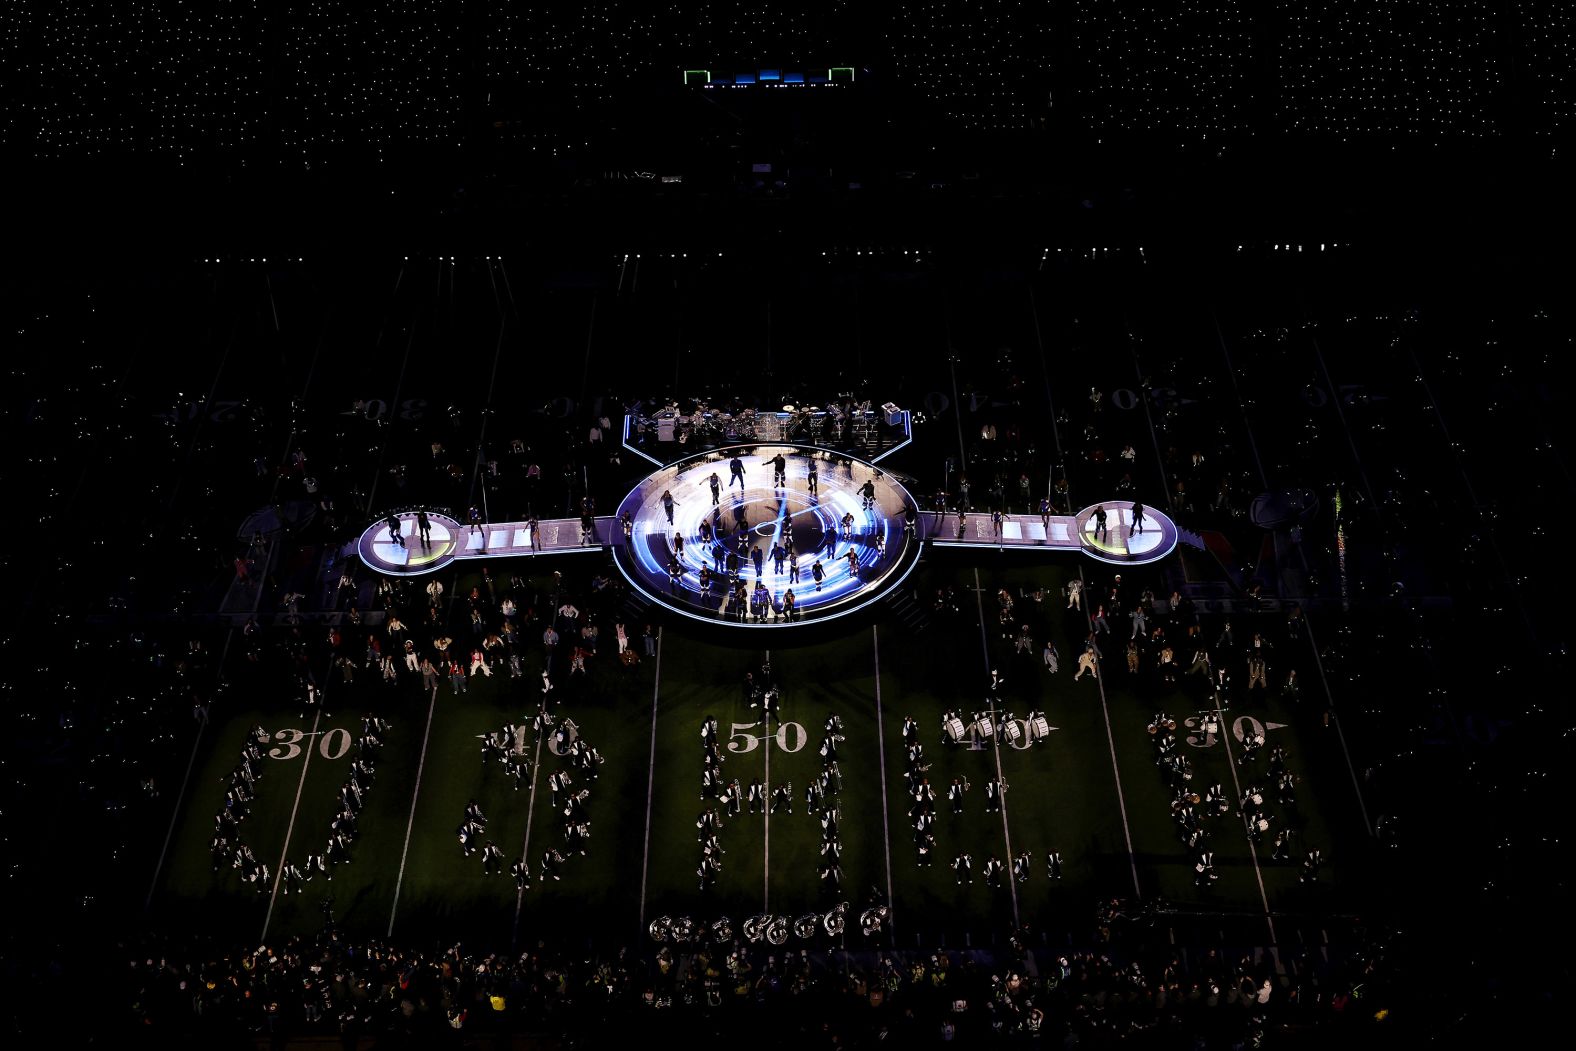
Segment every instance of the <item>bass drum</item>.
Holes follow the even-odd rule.
[[[648,933],[652,940],[660,944],[667,940],[672,930],[672,921],[670,917],[664,915],[652,920],[648,927]]]

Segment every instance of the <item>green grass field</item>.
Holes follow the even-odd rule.
[[[780,632],[732,633],[771,651],[738,646],[727,628],[677,623],[662,628],[659,657],[626,669],[613,658],[610,624],[587,676],[556,674],[555,705],[607,759],[588,803],[593,833],[587,857],[569,856],[560,883],[535,879],[543,852],[562,843],[563,817],[553,812],[546,779],[563,761],[527,734],[527,752],[541,761],[521,789],[480,759],[479,734],[529,720],[540,699],[542,647],[528,645],[523,677],[477,678],[457,697],[445,678],[434,697],[413,684],[388,689],[366,669],[352,686],[329,685],[328,715],[294,748],[279,731],[314,728],[234,665],[231,690],[205,735],[153,903],[164,922],[243,941],[316,931],[328,904],[337,923],[359,935],[509,947],[542,938],[628,942],[656,915],[742,918],[764,911],[792,916],[891,892],[893,942],[911,946],[989,944],[1021,924],[1050,940],[1084,937],[1103,898],[1164,900],[1171,924],[1238,944],[1258,944],[1317,939],[1323,918],[1361,907],[1365,836],[1350,773],[1317,701],[1288,705],[1277,695],[1235,703],[1226,723],[1245,715],[1266,725],[1301,781],[1295,808],[1271,807],[1299,830],[1298,848],[1319,845],[1328,861],[1316,886],[1299,884],[1297,864],[1270,861],[1267,842],[1254,858],[1235,815],[1213,819],[1219,883],[1200,889],[1170,816],[1171,794],[1157,769],[1146,724],[1158,708],[1182,719],[1206,704],[1199,679],[1167,687],[1149,672],[1126,673],[1126,618],[1104,640],[1103,683],[1071,681],[1087,623],[1058,596],[1072,566],[986,558],[979,565],[931,559],[909,581],[925,605],[944,584],[956,587],[961,613],[937,615],[918,633],[876,614],[808,642]],[[353,750],[342,747],[371,709],[392,723],[349,864],[292,897],[244,885],[230,869],[210,871],[211,823],[247,730],[258,723],[276,736],[243,837],[271,868],[321,848]],[[720,720],[728,777],[794,785],[794,813],[724,818],[724,871],[705,894],[697,885],[702,719]],[[1002,675],[1001,702],[1019,715],[1043,708],[1055,730],[1033,748],[941,746],[940,713],[985,708],[990,668]],[[822,724],[833,711],[842,717],[842,890],[835,894],[818,880],[820,825],[805,809],[804,786],[820,772]],[[904,779],[903,720],[917,718],[937,800],[935,864],[917,868]],[[472,797],[491,819],[486,832],[511,862],[525,852],[533,866],[533,884],[521,895],[507,872],[485,877],[479,857],[463,857],[454,831]],[[766,740],[740,689],[742,676],[768,659],[782,691],[782,734]],[[1230,740],[1185,749],[1196,769],[1195,787],[1220,781],[1235,798]],[[1024,849],[1034,857],[1028,882],[990,890],[979,872],[992,854],[1008,863]],[[1043,586],[1044,604],[1020,597],[1007,635],[998,621],[995,594],[1005,586],[1015,595]],[[1312,659],[1285,641],[1272,659],[1272,682]],[[985,810],[984,783],[997,773],[1009,784],[1004,817]],[[944,792],[955,776],[971,783],[964,814],[953,816]],[[974,857],[974,885],[957,887],[949,861],[962,850]],[[1063,654],[1059,675],[1045,671],[1038,646],[1049,635]],[[1010,635],[1028,623],[1037,642],[1031,653],[1014,653]],[[1063,880],[1047,880],[1044,856],[1062,854]],[[1262,758],[1238,771],[1244,786],[1266,767]],[[1256,629],[1238,617],[1239,644]]]

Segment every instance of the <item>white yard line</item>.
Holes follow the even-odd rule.
[[[423,737],[404,844],[392,904],[387,936],[392,937],[394,925],[413,828],[427,748],[435,709],[438,688],[434,685],[429,705],[429,712]]]
[[[873,623],[872,636],[875,676],[876,721],[878,736],[878,753],[880,761],[880,777],[884,836],[883,841],[886,868],[887,904],[890,911],[894,901],[890,849],[887,779],[885,761],[882,697],[881,692],[878,629]],[[889,917],[888,928],[895,928]]]
[[[1248,844],[1260,893],[1272,947],[1276,944],[1277,938],[1257,853],[1252,841],[1248,839]],[[1231,727],[1226,721],[1225,713],[1221,711],[1221,738],[1225,746],[1229,766],[1238,800],[1242,800],[1242,791],[1236,771],[1236,765],[1230,745]],[[1215,704],[1219,707],[1218,696]]]
[[[149,911],[157,887],[178,820],[182,811],[182,806],[195,760],[206,726],[206,721],[199,725],[188,761],[167,832],[145,902],[145,911]],[[223,666],[234,632],[233,628],[231,634],[227,636],[225,650],[220,659],[220,666]]]
[[[393,406],[399,405],[412,347],[419,325],[413,320],[409,328],[409,333],[393,397],[389,404]],[[389,442],[389,434],[386,430],[380,446],[378,463],[373,480],[365,501],[365,512],[370,515],[375,507],[374,499],[381,477]],[[441,295],[442,263],[438,266],[439,288],[434,290],[434,299]],[[396,282],[396,293],[403,274],[403,267]],[[391,425],[395,417],[390,416]]]
[[[962,428],[962,407],[957,386],[955,362],[949,361],[949,367],[960,452],[959,473],[961,477],[967,468],[967,451]],[[982,592],[978,569],[974,568],[976,599],[985,669],[987,675],[991,670],[991,660],[983,610]],[[998,794],[1006,855],[1005,864],[1012,865],[1014,857],[1011,843],[1005,799],[1005,792],[1001,790]],[[1010,870],[1007,880],[1011,898],[1015,928],[1021,924],[1015,877],[1011,875]],[[1000,754],[998,735],[992,733],[992,739],[998,786],[1005,786]],[[967,500],[962,505],[967,509]],[[994,711],[994,700],[991,706]]]
[[[199,724],[167,832],[145,903],[145,911],[151,909],[151,905],[182,808],[190,777],[203,736],[211,717],[212,696],[209,700],[209,715]],[[255,619],[260,608],[268,573],[280,540],[277,535],[267,542],[268,548],[262,570],[255,579],[256,594],[251,615]],[[232,624],[217,664],[221,682],[233,641],[238,629]],[[297,433],[293,429],[287,440],[281,462],[287,461]],[[318,358],[314,355],[313,363],[302,392],[309,388]],[[280,481],[277,477],[271,491],[271,499],[277,496]]]
[[[644,932],[646,926],[645,915],[651,827],[654,793],[655,756],[656,749],[658,709],[663,631],[659,627],[656,638],[656,664],[652,698],[651,739],[648,766],[648,798],[647,803],[639,905],[639,931]]]
[[[1101,702],[1112,763],[1120,814],[1122,821],[1136,898],[1142,900],[1142,895],[1131,834],[1119,772],[1117,756],[1114,743],[1114,734],[1104,684],[1104,659],[1097,662],[1095,678]],[[1092,629],[1092,618],[1088,617],[1087,598],[1090,593],[1080,568],[1079,575],[1084,597],[1080,603]]]
[[[1313,631],[1311,611],[1304,608],[1304,625],[1327,705],[1333,716],[1338,738],[1354,789],[1363,821],[1369,836],[1373,837],[1373,828],[1362,789],[1343,728],[1343,722],[1336,708],[1333,693],[1328,681]],[[1248,441],[1263,488],[1268,491],[1270,487],[1253,429],[1238,382],[1233,360],[1217,317],[1212,309],[1211,314],[1219,345],[1227,366],[1227,375],[1230,380]],[[1306,570],[1307,566],[1306,551],[1299,545],[1297,550]]]
[[[769,718],[763,702],[763,731],[762,746],[765,767],[764,778],[764,788],[766,796],[766,804],[764,809],[763,840],[763,912],[769,912],[769,822],[772,798],[772,786],[770,778],[770,756],[773,744],[770,739]],[[770,651],[766,650],[765,655],[766,664],[770,666]],[[767,689],[772,685],[768,682]]]
[[[526,831],[522,846],[521,859],[526,866],[530,867],[529,845],[539,773],[543,734],[538,736],[532,770],[532,781],[528,805],[528,813]],[[512,943],[517,946],[519,925],[522,912],[525,888],[518,889],[514,921]]]
[[[1120,813],[1136,898],[1141,900],[1142,896],[1129,822],[1126,810],[1108,702],[1104,688],[1102,669],[1097,665],[1095,678],[1101,702]],[[1054,401],[1035,299],[1032,287],[1029,291],[1029,300],[1041,365],[1057,461],[1065,466],[1066,461],[1060,441]],[[1088,606],[1089,592],[1081,564],[1078,571],[1080,585],[1083,590],[1083,599],[1080,603],[1080,611],[1084,614],[1087,626],[1092,630],[1092,616]],[[1070,503],[1070,478],[1068,495]]]
[[[999,735],[992,733],[992,739],[998,785],[1002,790],[998,792],[998,802],[1001,815],[1006,854],[1005,864],[1011,866],[1015,856],[1012,849],[1005,797],[1005,781],[1001,764]],[[983,653],[987,675],[992,668],[983,610],[982,591],[977,567],[974,571],[976,597]],[[1009,870],[1007,880],[1011,896],[1015,928],[1020,925],[1018,897],[1016,891],[1016,879]],[[995,705],[992,699],[991,706],[993,720]]]
[[[407,826],[407,831],[389,920],[388,937],[392,936],[414,822],[425,759],[438,691],[435,685],[431,694],[428,718],[424,732]],[[481,466],[485,437],[496,380],[497,368],[506,318],[501,317],[488,391],[477,441],[478,455],[472,471],[471,488],[473,495]],[[450,582],[450,598],[444,621],[445,625],[452,620],[453,610],[459,591],[460,571],[456,568]],[[485,507],[485,486],[483,486],[483,503]],[[495,304],[497,304],[496,287],[494,287]]]
[[[1333,695],[1322,660],[1314,631],[1311,617],[1305,607],[1303,627],[1308,636],[1308,642],[1332,718],[1346,763],[1365,828],[1371,838],[1374,834],[1374,829],[1343,729],[1343,720],[1335,707]]]
[[[311,730],[307,735],[309,743],[305,751],[305,757],[279,862],[276,872],[268,909],[259,942],[266,943],[267,934],[278,893],[301,798],[312,755],[317,749],[317,732],[322,713],[322,707],[319,703]]]

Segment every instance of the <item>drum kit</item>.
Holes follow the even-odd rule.
[[[724,439],[729,442],[755,440],[755,411],[751,409],[743,409],[738,414],[720,413],[714,418],[714,427],[719,425]]]

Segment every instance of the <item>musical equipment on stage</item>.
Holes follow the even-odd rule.
[[[966,733],[965,725],[960,718],[954,716],[945,720],[944,729],[951,741],[955,744],[962,743]]]
[[[1036,714],[1030,718],[1029,723],[1031,740],[1037,741],[1046,739],[1050,732],[1050,727],[1045,716]]]
[[[1019,725],[1018,721],[1014,719],[1003,721],[1002,729],[1003,737],[1010,746],[1015,746],[1022,736],[1022,732]]]
[[[976,713],[975,717],[974,728],[978,737],[987,742],[993,739],[995,730],[993,722],[989,714]]]

